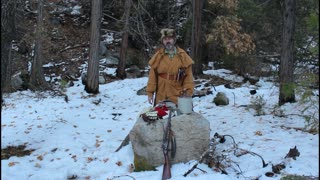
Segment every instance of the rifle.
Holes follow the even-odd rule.
[[[170,108],[169,111],[169,117],[167,123],[167,125],[164,131],[163,143],[162,145],[164,157],[164,165],[163,169],[162,180],[170,179],[171,177],[171,170],[170,168],[171,166],[168,152],[171,151],[171,158],[174,158],[176,150],[176,144],[173,132],[171,129],[171,115],[172,113]],[[170,148],[171,146],[171,150]]]
[[[156,81],[156,87],[155,91],[153,95],[153,107],[157,106],[156,105],[156,100],[157,102],[156,98],[158,89],[158,74],[157,69],[154,69]]]

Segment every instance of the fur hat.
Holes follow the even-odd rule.
[[[165,28],[160,31],[161,35],[161,40],[162,42],[163,38],[169,36],[175,38],[176,36],[175,30],[173,29]]]

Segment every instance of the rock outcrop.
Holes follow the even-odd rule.
[[[174,133],[176,141],[176,154],[174,159],[170,159],[172,164],[176,163],[187,162],[191,160],[200,158],[201,154],[208,148],[210,139],[210,125],[208,120],[201,115],[194,112],[190,114],[184,114],[177,116],[172,117],[171,122],[171,127]],[[139,118],[133,128],[130,132],[129,135],[132,145],[134,153],[134,161],[135,171],[153,170],[164,163],[164,159],[162,146],[163,140],[164,128],[166,125],[168,119],[163,119],[157,120],[153,123],[149,123],[145,122],[142,118]]]

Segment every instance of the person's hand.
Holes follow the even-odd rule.
[[[152,96],[148,96],[148,102],[151,104],[153,104],[153,97]]]

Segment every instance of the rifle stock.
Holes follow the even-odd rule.
[[[165,161],[163,169],[162,180],[170,179],[171,177],[170,161],[169,160],[168,154],[165,154],[164,152]]]
[[[171,171],[170,166],[171,166],[169,157],[168,153],[169,149],[169,147],[171,140],[172,137],[171,136],[173,135],[171,129],[171,115],[172,113],[170,108],[169,110],[169,116],[166,128],[165,128],[163,141],[162,148],[163,148],[164,160],[165,160],[163,169],[162,180],[170,179],[171,177]]]

